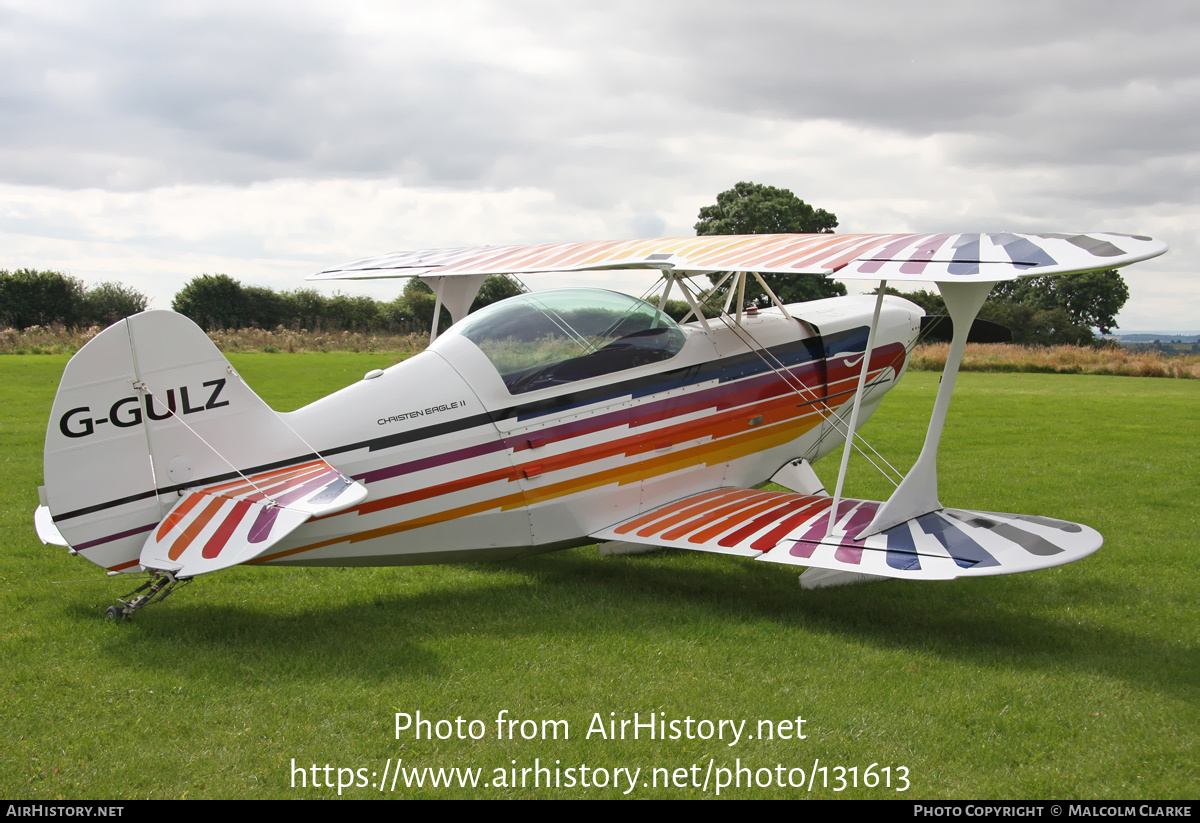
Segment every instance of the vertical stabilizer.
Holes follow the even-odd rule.
[[[61,536],[83,556],[109,570],[139,571],[139,557],[150,533],[190,490],[319,459],[297,434],[251,390],[201,329],[180,314],[157,310],[135,315],[104,330],[77,353],[67,366],[50,416],[44,453],[45,503]]]

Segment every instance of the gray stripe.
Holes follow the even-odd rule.
[[[998,535],[1023,548],[1030,553],[1040,556],[1051,556],[1062,553],[1064,549],[1035,534],[1025,531],[1014,525],[1001,522],[980,516],[972,516],[965,512],[959,512],[951,510],[945,510],[945,514],[971,526],[987,530]]]

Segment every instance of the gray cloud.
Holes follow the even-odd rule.
[[[378,30],[322,4],[80,5],[67,12],[0,10],[0,101],[6,124],[0,135],[0,181],[72,189],[90,187],[131,191],[178,184],[215,183],[239,185],[284,178],[394,178],[403,185],[468,190],[541,186],[574,208],[606,208],[659,180],[709,180],[712,160],[688,149],[709,138],[753,146],[770,127],[827,121],[907,139],[943,135],[949,174],[1023,170],[1032,196],[1135,205],[1191,201],[1197,188],[1200,7],[1184,3],[922,3],[626,2],[585,3],[529,2],[385,6]],[[639,225],[659,225],[662,218],[639,206]]]

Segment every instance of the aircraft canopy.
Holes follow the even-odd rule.
[[[513,297],[479,310],[451,328],[445,335],[459,335],[473,342],[497,368],[510,393],[519,394],[670,359],[682,349],[686,335],[674,320],[650,304],[627,295],[604,290],[571,288],[536,292]]]

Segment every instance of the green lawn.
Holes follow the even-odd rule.
[[[951,506],[1045,514],[1089,523],[1107,536],[1102,551],[1070,566],[1028,574],[940,583],[889,582],[809,592],[798,588],[793,570],[772,564],[683,552],[601,559],[591,547],[504,564],[384,569],[238,568],[203,578],[123,625],[103,622],[101,612],[131,585],[104,579],[86,562],[38,542],[32,528],[44,428],[65,355],[0,357],[4,496],[0,561],[1,708],[0,795],[9,798],[330,797],[338,789],[311,786],[315,763],[320,781],[376,782],[386,766],[482,768],[479,788],[376,788],[348,787],[348,797],[620,797],[628,786],[627,770],[641,769],[630,797],[712,797],[721,769],[749,768],[727,797],[1076,798],[1198,798],[1200,665],[1197,645],[1200,382],[1115,377],[962,374],[942,447],[941,500]],[[391,355],[247,354],[229,358],[253,387],[278,409],[291,409],[394,360]],[[916,456],[938,375],[915,371],[885,402],[863,433],[902,469]],[[634,712],[691,728],[694,738],[615,740],[584,736],[593,720],[632,720]],[[394,729],[396,711],[427,720],[482,720],[483,739],[426,740]],[[503,739],[495,736],[499,713],[518,721],[566,720],[568,739]],[[806,739],[758,739],[759,720],[779,723],[801,717]],[[855,462],[846,491],[861,497],[888,491]],[[745,722],[739,742],[694,737],[720,720]],[[745,788],[749,779],[812,777],[814,788]],[[543,788],[490,785],[536,764]],[[856,768],[859,787],[834,792],[840,768]],[[861,786],[871,764],[874,778],[888,768],[893,788]],[[838,466],[832,456],[817,468],[829,480]],[[902,766],[910,788],[897,794]],[[664,788],[664,777],[690,784]]]

